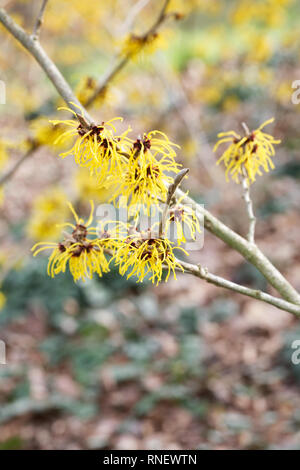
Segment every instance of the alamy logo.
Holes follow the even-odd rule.
[[[0,340],[0,365],[5,365],[6,363],[6,346],[4,341]]]
[[[300,340],[294,340],[291,346],[293,350],[294,348],[295,350],[292,355],[291,360],[294,365],[299,365],[300,363]]]
[[[300,102],[300,80],[295,80],[292,84],[292,88],[295,89],[296,89],[292,94],[291,100],[294,105],[298,105]]]
[[[6,86],[4,81],[0,80],[0,104],[6,104]]]
[[[104,228],[108,227],[111,221],[116,221],[116,235],[120,238],[127,238],[128,234],[126,230],[124,233],[124,228],[132,219],[132,214],[138,215],[137,219],[139,220],[138,229],[143,235],[144,239],[153,237],[153,233],[157,233],[162,219],[162,214],[166,205],[162,204],[162,212],[158,211],[156,205],[150,206],[146,215],[139,205],[127,207],[126,200],[121,198],[117,207],[108,203],[99,205],[96,211],[98,236],[101,238]],[[183,241],[185,249],[191,251],[197,251],[202,249],[204,244],[204,217],[198,214],[196,218],[192,204],[185,204],[183,212],[180,208],[173,210],[171,221],[175,223],[168,223],[166,227],[166,234],[168,239],[173,243],[177,244]]]

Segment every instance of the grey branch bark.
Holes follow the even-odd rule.
[[[37,147],[38,146],[33,146],[20,158],[19,158],[7,172],[0,176],[0,187],[4,185],[16,172],[18,169],[23,163],[25,161],[29,158]]]
[[[257,246],[252,244],[232,230],[220,221],[207,210],[203,207],[195,202],[193,199],[186,195],[179,189],[177,189],[178,198],[183,196],[182,202],[191,205],[194,209],[199,218],[204,217],[204,225],[207,230],[225,242],[229,246],[239,252],[243,257],[257,268],[274,288],[280,293],[283,298],[289,302],[300,305],[300,295],[281,273],[280,273],[270,261],[260,250]]]
[[[210,273],[204,268],[198,265],[194,265],[180,260],[177,260],[181,265],[184,269],[184,271],[189,273],[206,281],[207,282],[215,285],[253,298],[259,300],[263,301],[276,307],[287,312],[291,313],[300,319],[300,306],[294,304],[278,298],[272,296],[259,290],[255,290],[235,283],[227,280],[219,276]]]
[[[79,112],[79,108],[83,111],[83,107],[74,94],[69,85],[59,70],[50,58],[37,40],[25,32],[23,28],[16,24],[3,8],[0,8],[0,21],[3,25],[33,56],[42,68],[55,87],[60,96],[64,99],[68,107],[77,113]],[[93,122],[91,118],[85,110],[85,117],[89,122]]]

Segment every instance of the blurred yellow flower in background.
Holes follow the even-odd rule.
[[[86,103],[94,94],[97,89],[98,84],[97,80],[92,77],[82,77],[77,86],[75,92],[78,99],[81,103]],[[105,86],[101,93],[99,93],[97,97],[94,101],[94,105],[101,105],[106,98],[111,102],[111,93],[108,94],[108,90]]]
[[[37,143],[41,145],[45,145],[51,148],[51,147],[55,148],[56,146],[55,144],[62,131],[62,127],[58,125],[56,126],[51,125],[47,119],[41,117],[34,120],[31,124],[31,129],[33,133],[34,138],[37,142]]]
[[[66,204],[67,198],[65,193],[58,187],[55,186],[50,188],[44,193],[35,199],[32,210],[32,213],[27,225],[27,233],[33,240],[45,240],[49,238],[56,240],[59,236],[61,232],[59,225],[64,222],[68,212]]]
[[[140,36],[133,34],[128,35],[123,41],[121,45],[121,54],[126,57],[128,56],[132,58],[136,57],[141,53],[148,55],[153,54],[156,50],[161,49],[166,46],[166,42],[162,34],[152,33],[145,36]]]
[[[6,164],[9,158],[9,155],[8,150],[10,146],[10,144],[9,143],[5,141],[0,139],[0,167],[1,171],[2,169]]]
[[[99,187],[98,179],[96,175],[91,175],[88,170],[83,168],[79,168],[75,174],[73,180],[79,198],[84,201],[92,199],[97,202],[103,202],[107,201],[111,194],[111,189],[104,184]]]
[[[6,298],[5,294],[1,291],[0,292],[0,310],[2,310],[6,303]]]
[[[232,15],[232,21],[237,24],[243,24],[253,22],[260,22],[268,26],[273,27],[277,27],[285,21],[286,17],[286,11],[284,7],[295,0],[242,0],[237,2]]]

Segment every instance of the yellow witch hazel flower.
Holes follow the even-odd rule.
[[[122,118],[115,118],[100,125],[90,125],[85,121],[84,116],[76,113],[68,108],[63,107],[59,110],[66,110],[74,114],[75,119],[63,120],[54,120],[50,121],[55,125],[59,125],[63,124],[69,127],[70,129],[62,133],[56,141],[57,144],[71,141],[75,141],[70,149],[59,155],[64,158],[70,155],[73,155],[77,164],[82,167],[88,168],[91,174],[96,174],[98,177],[98,182],[100,186],[108,175],[117,171],[122,171],[122,164],[125,160],[124,153],[130,143],[130,139],[126,136],[131,129],[129,128],[125,132],[120,135],[116,135],[116,129],[113,122],[117,120],[122,121]]]
[[[165,134],[159,131],[153,131],[143,135],[143,139],[137,139],[133,144],[130,150],[129,157],[124,168],[123,172],[125,176],[120,180],[119,175],[111,176],[110,183],[116,185],[112,199],[115,200],[119,196],[126,197],[128,206],[145,207],[149,213],[151,205],[157,205],[165,200],[167,195],[167,189],[166,184],[172,184],[173,178],[167,173],[178,173],[181,165],[175,161],[176,153],[174,148],[179,146],[172,143]]]
[[[243,137],[233,131],[218,133],[219,140],[214,147],[214,152],[222,143],[230,143],[230,145],[217,162],[217,164],[223,162],[226,168],[226,178],[228,181],[229,175],[236,183],[240,183],[242,177],[246,176],[249,185],[256,180],[256,175],[262,175],[262,171],[269,172],[269,168],[274,169],[272,158],[275,155],[274,144],[279,144],[281,140],[275,140],[274,137],[262,131],[265,126],[273,122],[274,118],[266,121],[257,129],[248,133]]]
[[[149,230],[148,232],[140,232],[134,231],[124,240],[119,240],[113,259],[119,267],[119,271],[121,275],[125,275],[129,271],[127,279],[134,275],[138,277],[138,282],[142,282],[149,273],[150,281],[157,284],[161,281],[164,269],[168,272],[165,279],[166,282],[172,272],[176,280],[176,268],[183,270],[180,264],[176,259],[174,252],[175,249],[183,251],[187,256],[188,254],[186,251],[176,246],[172,242],[165,238],[161,238],[157,236]]]
[[[68,223],[62,224],[63,227],[72,227],[72,234],[66,233],[64,241],[59,243],[40,242],[33,246],[32,250],[35,256],[42,251],[49,249],[53,250],[48,263],[48,274],[52,277],[62,272],[64,273],[68,267],[73,277],[75,282],[81,279],[84,281],[92,278],[95,272],[101,277],[103,273],[109,272],[109,263],[106,258],[104,252],[104,244],[105,240],[96,238],[87,238],[96,234],[96,228],[90,227],[93,220],[93,216],[94,206],[91,200],[91,211],[89,219],[86,223],[78,217],[72,205],[69,202],[69,207],[75,218],[76,225]]]

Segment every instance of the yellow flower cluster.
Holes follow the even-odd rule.
[[[144,135],[142,139],[138,139],[134,142],[132,141],[127,160],[122,170],[122,176],[116,173],[109,178],[111,182],[116,188],[112,200],[114,200],[121,195],[126,198],[128,206],[132,205],[136,206],[143,205],[149,210],[152,205],[157,205],[166,198],[167,190],[166,184],[170,184],[174,179],[167,173],[178,173],[180,166],[175,160],[176,154],[174,147],[179,147],[170,142],[166,135],[158,131],[154,131]]]
[[[115,261],[121,275],[125,275],[128,270],[130,271],[126,278],[136,275],[139,282],[143,281],[149,273],[151,282],[156,283],[161,282],[164,269],[166,269],[166,282],[172,272],[176,280],[175,269],[183,269],[174,254],[174,249],[185,251],[167,239],[162,238],[149,230],[145,232],[140,232],[126,224],[113,221],[106,223],[112,225],[111,229],[103,229],[99,235],[97,228],[91,226],[93,219],[93,204],[91,200],[91,211],[90,216],[86,223],[79,218],[71,204],[69,206],[74,216],[76,224],[66,223],[61,226],[66,227],[71,227],[72,233],[65,232],[65,237],[63,241],[58,243],[40,242],[34,245],[32,249],[34,256],[45,250],[52,249],[52,253],[49,258],[47,271],[49,276],[53,277],[69,268],[75,282],[81,280],[92,279],[94,272],[101,277],[103,273],[109,272],[110,261]],[[112,260],[108,261],[105,253],[110,254]]]
[[[125,240],[119,241],[113,257],[119,267],[120,274],[123,275],[129,270],[129,274],[127,275],[127,279],[134,275],[137,276],[139,282],[142,282],[147,275],[150,274],[150,282],[158,284],[162,279],[163,271],[166,266],[166,282],[172,272],[176,280],[175,268],[183,270],[180,264],[176,259],[174,253],[174,249],[181,250],[187,255],[187,253],[181,248],[174,246],[174,243],[165,238],[161,238],[149,231],[148,233],[135,232],[129,235]]]
[[[183,203],[184,198],[169,197],[168,188],[175,181],[171,175],[180,172],[180,166],[176,161],[176,147],[163,132],[152,131],[135,140],[128,136],[130,128],[120,134],[113,123],[116,119],[96,125],[87,123],[83,115],[73,112],[75,119],[51,121],[56,125],[70,127],[57,138],[59,143],[72,141],[70,149],[62,153],[62,157],[73,155],[77,164],[86,169],[93,178],[101,191],[105,190],[114,203],[121,199],[125,200],[132,222],[127,224],[115,221],[106,222],[113,225],[111,229],[102,227],[101,231],[91,225],[93,218],[93,206],[89,219],[86,223],[79,218],[70,204],[76,224],[62,224],[72,228],[72,234],[66,234],[62,243],[53,243],[41,242],[34,246],[35,255],[46,249],[53,248],[48,265],[48,274],[52,276],[69,269],[75,281],[92,277],[95,272],[100,276],[109,271],[109,264],[113,260],[119,268],[120,275],[135,276],[140,283],[148,276],[153,283],[161,282],[164,269],[167,271],[166,280],[178,269],[182,269],[180,262],[175,257],[174,250],[178,249],[187,254],[179,245],[186,243],[185,226],[190,237],[195,240],[197,232],[201,232],[199,222],[193,210]],[[217,163],[224,162],[226,169],[226,177],[230,176],[236,183],[246,176],[248,183],[254,182],[257,175],[274,167],[272,160],[274,153],[274,145],[281,142],[263,131],[264,127],[274,121],[270,119],[262,124],[259,128],[251,132],[246,128],[245,137],[233,131],[220,133],[215,150],[223,143],[230,144]],[[139,229],[139,209],[143,208],[146,214],[151,215],[152,206],[157,207],[163,218],[145,230]],[[177,245],[169,240],[168,233],[171,228],[176,230]],[[167,214],[160,206],[168,201]],[[85,180],[84,192],[89,193],[89,184]],[[111,261],[107,260],[106,254],[111,255]],[[158,223],[158,231],[153,230]]]
[[[75,118],[64,121],[59,120],[51,121],[55,125],[69,127],[56,139],[59,144],[71,144],[69,149],[60,154],[63,158],[72,154],[77,164],[82,168],[86,169],[101,193],[105,192],[116,205],[118,201],[125,200],[129,215],[133,220],[130,224],[114,221],[105,222],[109,227],[102,226],[101,230],[91,226],[93,218],[93,207],[87,223],[79,218],[70,204],[76,224],[61,224],[72,228],[72,234],[66,233],[63,241],[57,244],[44,242],[36,244],[33,248],[35,255],[46,249],[53,249],[48,265],[48,274],[52,277],[69,269],[75,281],[89,279],[96,273],[100,276],[109,271],[109,262],[114,261],[118,267],[121,275],[136,276],[141,283],[148,276],[153,283],[161,282],[164,269],[166,269],[166,281],[172,273],[176,279],[175,269],[183,269],[174,254],[174,249],[184,250],[164,236],[171,226],[175,223],[179,245],[186,242],[182,223],[187,226],[192,239],[201,228],[193,210],[185,207],[181,199],[173,198],[168,207],[164,227],[154,231],[155,223],[146,230],[138,230],[140,209],[150,216],[152,206],[158,208],[158,213],[162,212],[161,205],[167,201],[168,187],[174,181],[171,175],[179,172],[180,164],[176,162],[176,145],[172,143],[164,133],[157,131],[152,131],[135,140],[128,137],[130,128],[120,134],[113,123],[117,118],[99,125],[87,123],[83,115],[73,112]],[[96,190],[91,187],[85,176],[79,183],[86,195]],[[111,260],[107,261],[107,255],[111,256]]]
[[[132,129],[128,128],[124,133],[118,134],[116,128],[112,122],[122,118],[116,118],[99,125],[88,125],[83,116],[74,114],[77,119],[50,121],[55,125],[65,125],[71,128],[62,133],[55,142],[64,143],[71,141],[72,145],[70,149],[60,154],[64,158],[70,155],[74,156],[76,162],[80,167],[87,168],[91,174],[96,176],[99,188],[103,186],[111,190],[112,195],[110,200],[115,202],[119,196],[126,197],[128,207],[132,205],[145,205],[148,210],[152,204],[157,205],[160,201],[164,202],[167,192],[166,185],[174,181],[169,173],[177,173],[181,166],[175,161],[176,153],[174,149],[179,146],[172,143],[164,133],[157,131],[150,132],[141,139],[132,140],[127,136]]]
[[[261,175],[263,170],[267,172],[275,167],[271,158],[275,155],[274,144],[279,144],[281,140],[275,140],[274,137],[262,131],[265,126],[273,122],[274,118],[263,123],[258,129],[248,133],[243,137],[234,131],[224,132],[218,134],[219,139],[214,148],[214,152],[222,143],[231,143],[217,162],[217,164],[223,162],[226,168],[226,178],[228,181],[229,175],[236,183],[240,183],[242,178],[246,176],[249,185],[256,180],[256,175]]]

